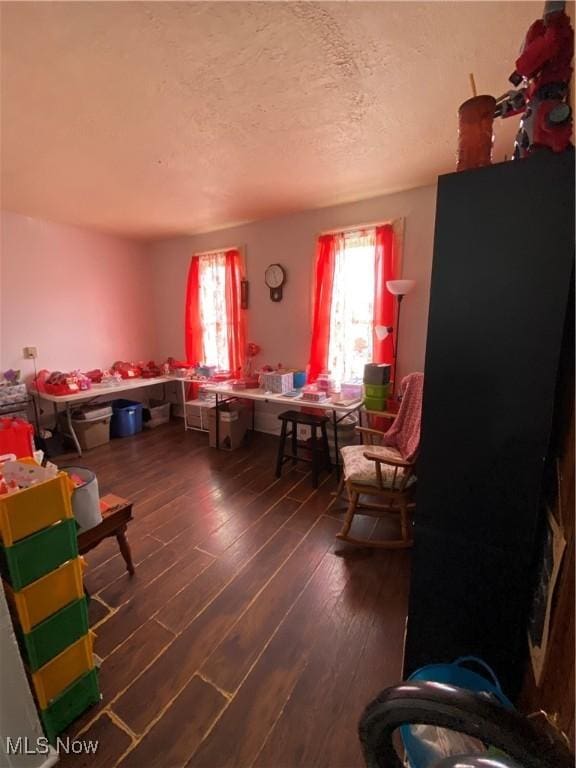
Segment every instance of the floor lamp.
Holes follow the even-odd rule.
[[[392,394],[392,400],[396,392],[397,368],[400,323],[401,304],[404,297],[407,294],[414,288],[416,281],[407,279],[386,281],[386,289],[397,298],[397,312],[395,330],[393,341],[394,375]],[[393,327],[381,326],[376,326],[375,331],[377,338],[382,341],[395,329]]]

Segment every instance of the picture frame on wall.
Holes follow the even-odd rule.
[[[528,624],[528,640],[534,677],[537,687],[540,682],[544,667],[550,630],[552,606],[555,588],[565,549],[566,543],[561,526],[555,517],[550,508],[547,508],[546,526],[543,537],[540,565],[538,571],[536,587]]]
[[[240,295],[241,309],[248,309],[249,297],[249,281],[243,278],[240,282]]]

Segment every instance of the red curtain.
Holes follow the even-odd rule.
[[[235,249],[225,252],[225,294],[227,321],[226,329],[229,355],[229,370],[235,373],[239,373],[244,364],[246,349],[245,311],[241,309],[241,295],[242,263],[239,251]],[[188,279],[185,312],[185,334],[186,358],[188,363],[196,364],[204,360],[203,340],[203,333],[200,310],[200,257],[193,257],[190,264]]]
[[[332,293],[337,235],[329,234],[320,236],[317,244],[313,290],[313,313],[311,347],[308,369],[308,382],[314,382],[319,374],[327,368],[329,347]]]
[[[203,357],[202,329],[200,313],[199,290],[199,261],[198,257],[192,257],[190,264],[188,276],[187,291],[185,309],[185,337],[186,359],[189,364],[197,364],[202,361]]]
[[[379,325],[387,327],[394,327],[395,298],[386,287],[386,281],[395,279],[395,262],[394,235],[392,225],[384,225],[376,228],[375,275],[374,320],[374,327]],[[373,335],[373,362],[378,363],[393,363],[394,339],[395,330],[380,342],[374,331]]]
[[[225,280],[228,346],[229,356],[229,368],[232,373],[240,374],[245,362],[246,352],[246,331],[245,312],[241,307],[241,288],[242,270],[241,257],[239,251],[234,249],[226,252],[226,276]]]

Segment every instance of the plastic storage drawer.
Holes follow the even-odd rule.
[[[111,423],[111,437],[115,438],[131,436],[142,431],[142,418],[143,404],[138,402],[123,399],[119,399],[112,402],[113,413]]]
[[[387,406],[388,400],[385,398],[374,398],[366,397],[363,402],[364,408],[369,411],[387,411]]]
[[[0,537],[4,546],[10,546],[15,542],[51,525],[59,520],[73,517],[71,502],[71,488],[68,476],[64,473],[59,473],[57,477],[22,490],[0,497]]]
[[[41,709],[46,709],[52,701],[76,680],[91,670],[94,666],[93,643],[93,636],[91,632],[85,635],[32,674],[33,686]]]
[[[21,590],[16,593],[5,581],[5,590],[8,601],[15,610],[22,629],[25,633],[29,633],[38,624],[70,603],[84,596],[80,558],[72,560]]]
[[[388,384],[375,385],[371,384],[364,384],[364,394],[366,398],[383,399],[388,399],[390,396],[390,385]]]
[[[75,520],[66,519],[58,522],[39,532],[18,541],[9,547],[5,547],[0,544],[0,572],[3,578],[7,580],[15,590],[19,590],[52,571],[65,562],[78,556],[77,537],[77,526]]]
[[[391,365],[389,364],[375,363],[365,364],[363,380],[365,384],[376,385],[384,385],[390,383]]]
[[[27,634],[17,630],[18,638],[24,659],[32,672],[36,671],[72,644],[88,633],[89,627],[87,604],[86,599],[82,598],[66,606],[33,628],[31,632]]]
[[[46,734],[50,742],[54,744],[59,733],[63,731],[87,709],[91,706],[99,702],[100,698],[97,673],[95,668],[74,682],[59,695],[54,700],[48,708],[40,711],[41,720]]]

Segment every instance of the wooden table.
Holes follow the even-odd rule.
[[[83,532],[78,535],[78,545],[80,555],[84,554],[96,547],[100,542],[109,537],[116,536],[120,551],[125,561],[128,572],[133,576],[134,570],[130,548],[126,537],[127,523],[133,519],[132,512],[132,503],[113,494],[108,494],[101,499],[103,520],[98,525]]]

